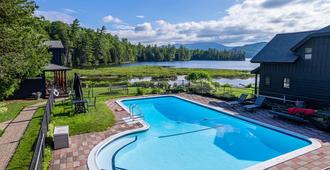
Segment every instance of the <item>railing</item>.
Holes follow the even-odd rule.
[[[30,165],[29,169],[32,170],[41,170],[42,168],[43,157],[44,157],[45,142],[47,134],[49,122],[50,122],[52,107],[53,109],[54,99],[54,89],[52,89],[49,95],[49,97],[45,107],[45,113],[44,111],[41,127],[39,131],[38,137],[35,145],[34,152]]]

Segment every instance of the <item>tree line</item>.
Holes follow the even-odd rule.
[[[176,49],[173,45],[162,46],[152,45],[132,44],[126,39],[120,39],[116,36],[107,33],[105,27],[95,30],[87,28],[81,27],[78,20],[74,20],[72,24],[67,24],[59,21],[51,22],[44,19],[35,17],[34,12],[38,6],[33,1],[27,0],[1,0],[0,5],[0,100],[1,100],[12,94],[18,87],[21,81],[27,77],[31,77],[41,74],[42,68],[51,60],[51,55],[48,51],[48,47],[43,43],[48,40],[61,40],[65,48],[63,58],[65,62],[64,64],[70,66],[91,66],[117,64],[129,62],[144,61],[182,61],[194,59],[234,59],[243,60],[245,55],[241,52],[231,51],[218,51],[211,49],[206,51],[198,50],[190,50],[182,46]]]
[[[140,43],[135,45],[131,43],[126,39],[120,39],[115,35],[106,32],[106,28],[103,26],[102,28],[95,30],[81,27],[78,20],[76,19],[69,25],[60,21],[51,22],[47,21],[44,21],[44,28],[48,33],[50,39],[57,40],[61,40],[65,48],[65,52],[63,57],[65,62],[64,64],[70,66],[89,66],[106,65],[117,64],[140,61],[177,61],[200,60],[244,60],[245,56],[244,52],[236,50],[237,51],[220,51],[215,49],[203,50],[191,50],[183,46],[177,48],[173,45],[160,46],[154,45],[147,45],[145,46]]]

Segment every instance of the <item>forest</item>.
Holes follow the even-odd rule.
[[[44,20],[44,28],[51,40],[61,40],[65,48],[65,52],[63,58],[65,62],[64,64],[68,66],[89,66],[108,65],[142,61],[177,61],[200,60],[244,60],[245,56],[244,52],[238,51],[219,51],[215,49],[203,50],[190,50],[181,45],[178,49],[173,45],[168,45],[162,46],[152,45],[132,44],[126,39],[119,39],[118,37],[107,32],[105,27],[95,30],[81,27],[78,20],[76,19],[69,25],[60,21],[51,22]]]

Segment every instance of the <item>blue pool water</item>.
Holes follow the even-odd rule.
[[[122,102],[127,108],[133,104],[138,105],[144,114],[144,120],[151,126],[148,131],[127,136],[122,138],[132,138],[132,136],[137,136],[137,140],[118,151],[114,158],[106,157],[107,147],[100,153],[103,157],[99,161],[100,168],[109,169],[109,162],[113,161],[115,167],[131,170],[212,170],[217,169],[230,170],[243,169],[256,164],[309,145],[309,141],[276,131],[229,115],[176,97],[169,97],[164,97],[130,100],[126,100]]]

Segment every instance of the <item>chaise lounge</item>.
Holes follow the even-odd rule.
[[[246,99],[248,96],[247,94],[241,94],[240,98],[238,100],[234,101],[227,102],[228,105],[233,106],[238,105],[244,103]]]
[[[243,109],[249,110],[247,111],[253,110],[257,108],[260,108],[263,104],[266,99],[266,97],[264,96],[258,96],[254,103],[254,104],[247,105],[243,106],[245,108]]]

